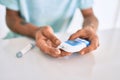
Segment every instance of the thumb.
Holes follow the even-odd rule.
[[[49,39],[50,41],[56,45],[59,45],[61,42],[55,35],[53,31],[50,27],[45,27],[44,32],[43,30],[43,35]]]

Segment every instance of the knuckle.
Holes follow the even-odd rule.
[[[57,40],[59,40],[53,35],[52,34],[51,39],[55,42]]]
[[[69,56],[71,54],[67,52],[62,52],[61,56]]]
[[[95,46],[90,48],[91,51],[97,49],[97,48],[96,44]]]
[[[70,38],[70,39],[74,39],[76,35],[75,33],[71,35]]]
[[[76,32],[77,33],[78,33],[82,31],[81,29]]]
[[[51,53],[51,54],[48,55],[55,58],[61,57],[59,56],[61,55],[56,55]]]
[[[59,55],[52,52],[50,52],[49,55],[56,58],[60,56]]]
[[[70,36],[73,37],[76,35],[76,34],[75,33]]]
[[[92,51],[97,49],[98,48],[98,44],[94,44],[94,45],[90,47],[91,52]]]
[[[41,48],[41,50],[45,53],[49,54],[48,49],[46,48]]]
[[[47,30],[51,30],[51,27],[49,26],[45,26],[44,29]]]
[[[95,47],[89,47],[87,50],[87,52],[91,52],[91,51],[95,50]]]
[[[86,48],[79,52],[81,55],[81,52],[84,52],[84,54],[89,53],[91,50],[88,48]]]
[[[88,47],[87,52],[89,52],[93,50],[95,49],[92,47],[90,48],[89,49]]]

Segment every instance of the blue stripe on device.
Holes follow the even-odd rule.
[[[69,40],[64,42],[72,46],[76,46],[81,44],[84,43],[88,46],[90,45],[90,42],[84,39],[82,39],[78,38],[74,40]]]

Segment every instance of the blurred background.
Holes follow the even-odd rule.
[[[103,30],[116,28],[120,28],[120,0],[94,0],[94,4],[93,6],[94,12],[97,17],[99,21],[99,29],[97,30]],[[77,30],[82,24],[83,19],[79,10],[80,9],[76,9],[76,11],[74,15],[74,17],[70,25],[69,26],[68,30],[66,31],[70,32],[73,32]],[[5,19],[6,12],[5,11],[5,7],[2,5],[0,5],[0,38],[3,38],[9,30],[7,27]]]

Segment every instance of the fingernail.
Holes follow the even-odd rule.
[[[81,55],[84,55],[84,52],[81,52]]]
[[[61,52],[58,48],[55,53],[57,54],[61,54]]]

